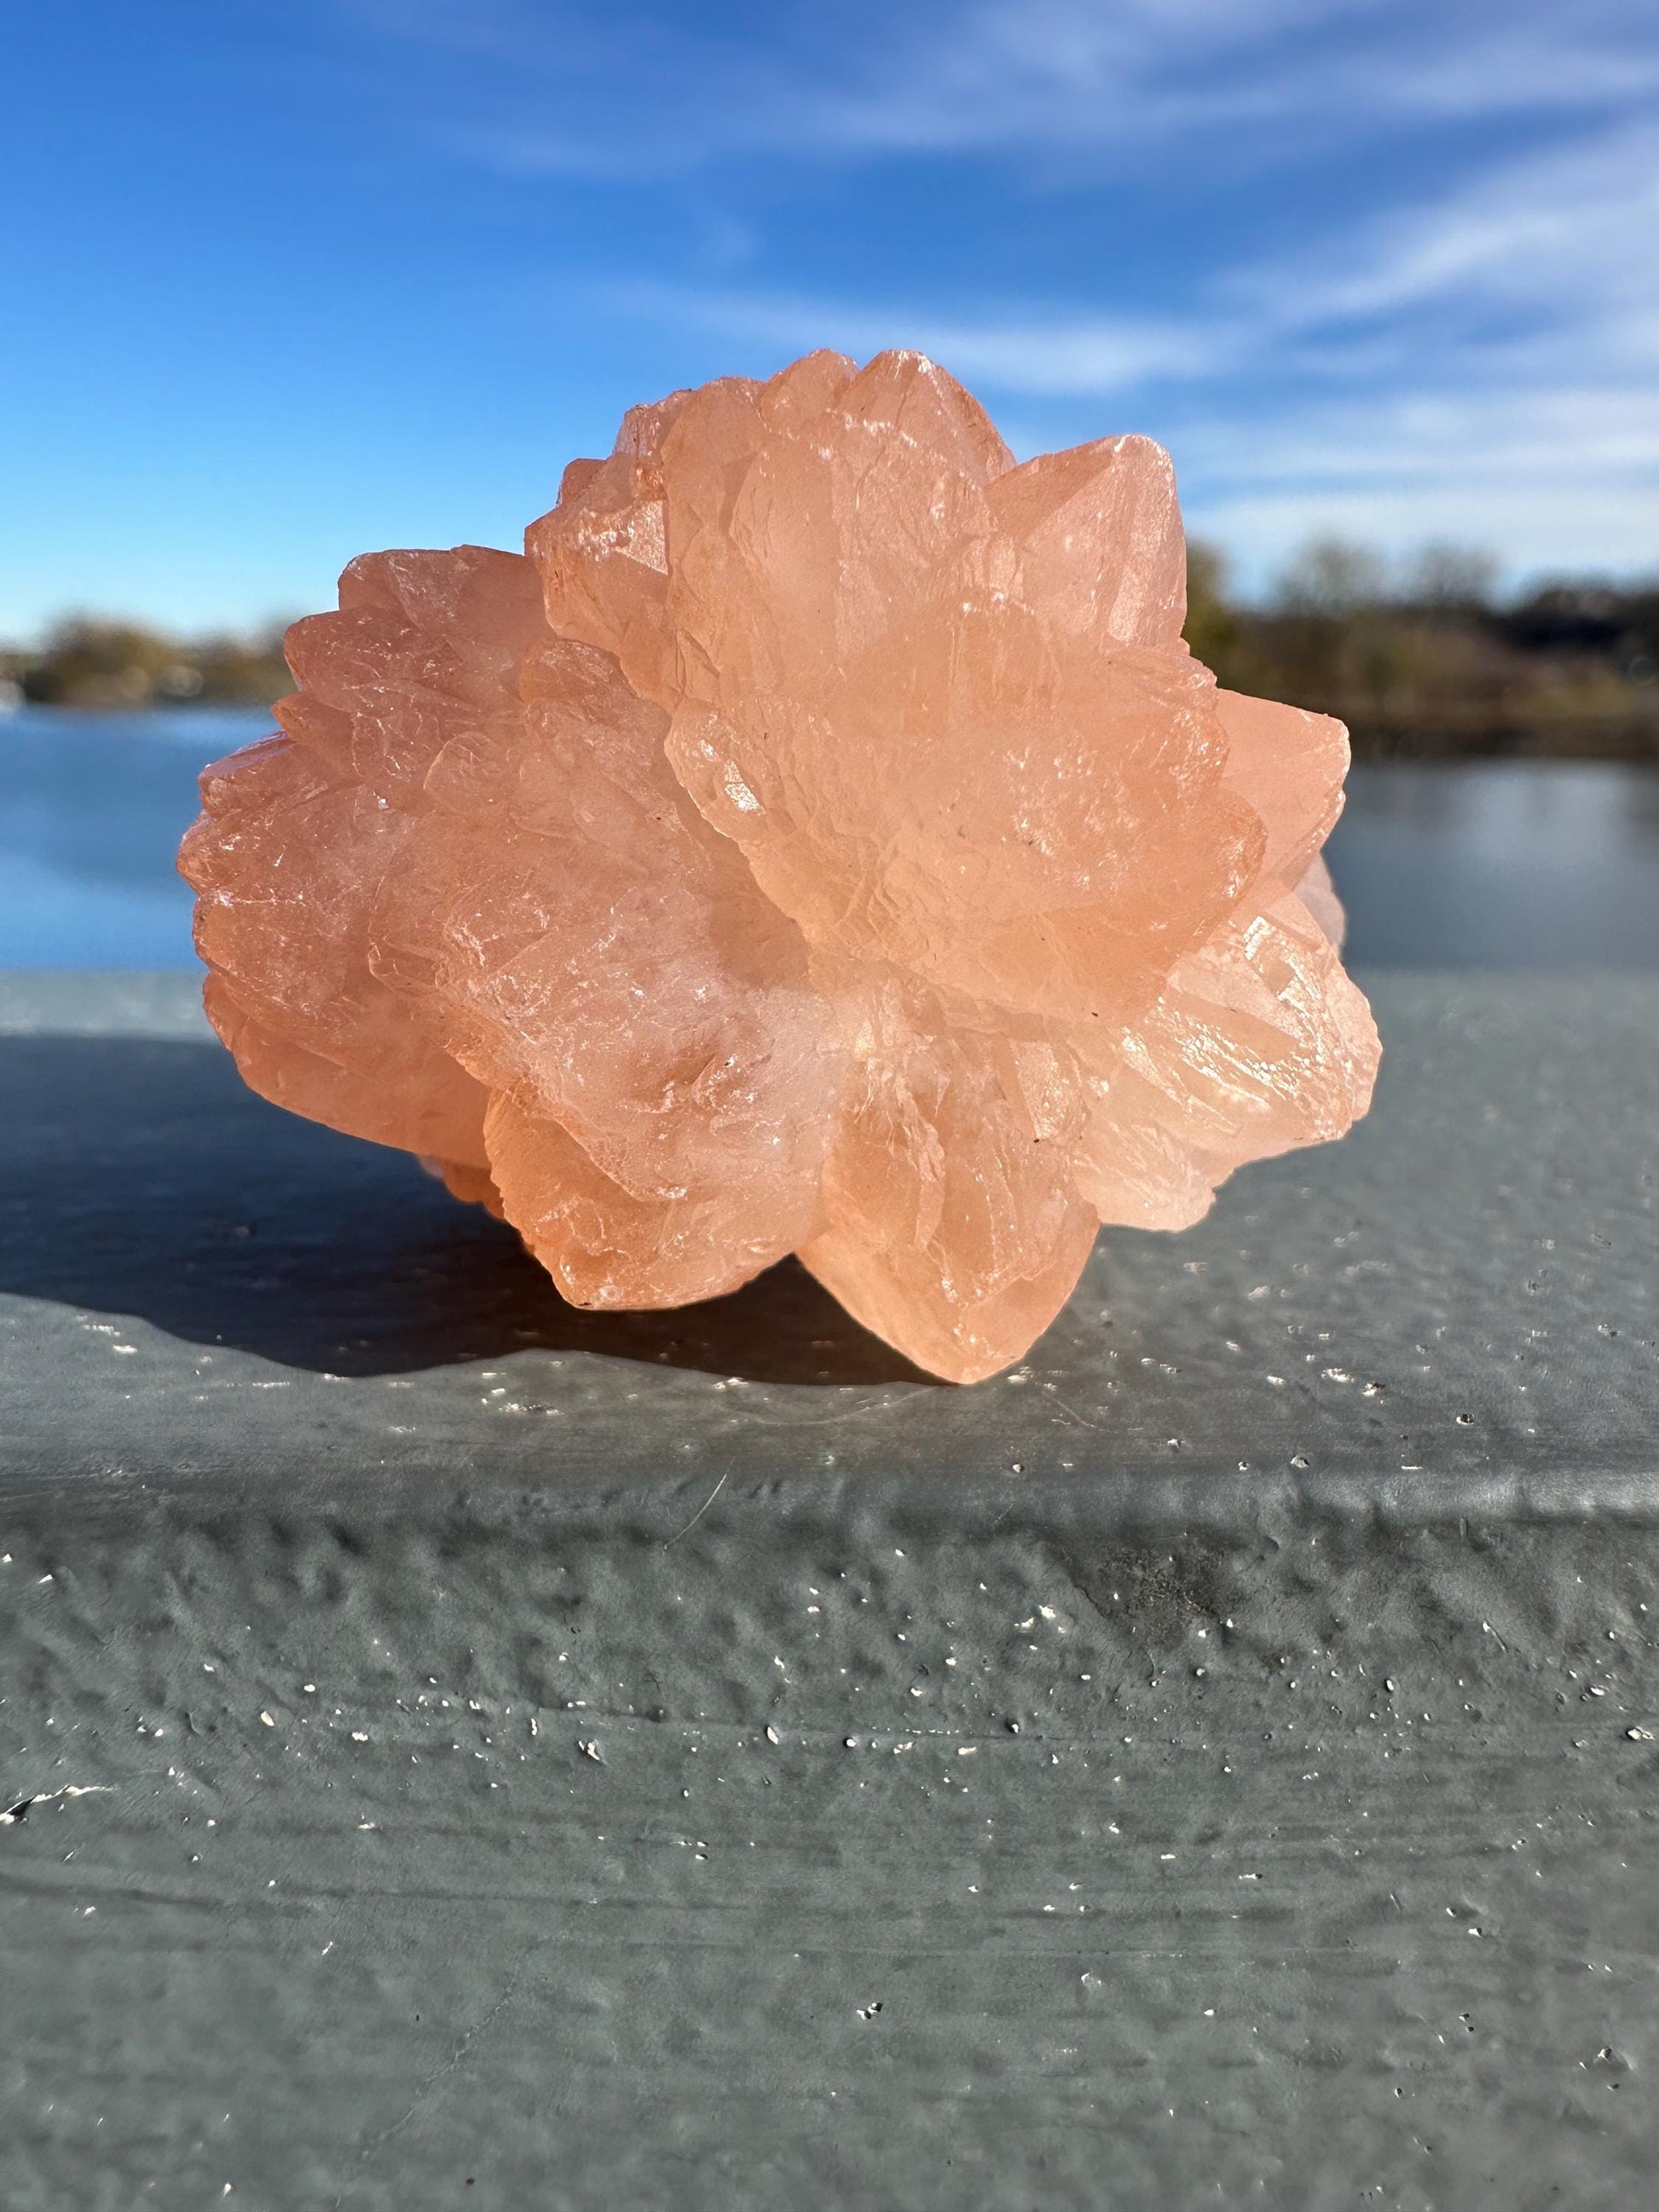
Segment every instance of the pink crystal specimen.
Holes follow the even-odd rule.
[[[477,549],[365,556],[342,577],[339,611],[298,623],[287,641],[298,690],[276,709],[283,733],[210,769],[179,865],[195,889],[209,1012],[252,1086],[287,1108],[440,1163],[452,1190],[503,1214],[574,1303],[665,1307],[728,1291],[791,1251],[868,1328],[941,1376],[977,1380],[1022,1355],[1066,1300],[1103,1221],[1173,1231],[1194,1223],[1239,1164],[1340,1135],[1367,1107],[1379,1050],[1367,1007],[1337,959],[1340,918],[1319,852],[1340,809],[1348,748],[1334,721],[1220,690],[1183,646],[1185,551],[1169,458],[1147,439],[1116,437],[1018,465],[973,398],[924,357],[890,352],[865,367],[818,352],[763,383],[730,378],[629,412],[609,459],[575,461],[521,556]]]

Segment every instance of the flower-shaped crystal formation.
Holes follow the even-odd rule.
[[[209,1011],[253,1088],[301,1113],[440,1162],[452,1188],[502,1213],[576,1304],[670,1306],[730,1290],[791,1250],[867,1327],[940,1376],[977,1380],[1023,1354],[1070,1294],[1102,1221],[1181,1229],[1238,1164],[1340,1135],[1367,1105],[1378,1054],[1370,1013],[1336,957],[1340,917],[1319,854],[1340,808],[1348,750],[1338,723],[1220,690],[1182,644],[1185,553],[1168,456],[1144,438],[1106,440],[1018,465],[970,395],[919,355],[884,354],[865,368],[820,352],[763,383],[730,378],[631,412],[607,461],[575,461],[521,556],[476,550],[365,556],[342,578],[339,611],[296,623],[287,647],[300,690],[276,708],[283,734],[210,769],[180,864],[197,889]]]

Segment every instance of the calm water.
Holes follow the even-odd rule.
[[[1659,771],[1601,764],[1479,763],[1451,767],[1372,766],[1354,771],[1348,805],[1328,848],[1333,874],[1349,909],[1354,964],[1574,970],[1596,967],[1659,970]]]
[[[1659,969],[1659,773],[1600,766],[1483,763],[1451,768],[1370,768],[1355,772],[1348,811],[1331,845],[1332,868],[1351,911],[1351,954],[1358,965],[1450,965],[1568,969],[1601,967]],[[0,968],[191,966],[189,893],[172,872],[178,837],[196,811],[195,775],[204,763],[266,732],[267,716],[192,710],[140,715],[91,715],[27,710],[0,718]]]

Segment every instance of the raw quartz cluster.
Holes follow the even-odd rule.
[[[1018,465],[975,399],[922,356],[887,352],[865,367],[820,351],[764,382],[728,378],[629,412],[609,459],[574,461],[520,556],[473,548],[364,556],[344,572],[338,610],[295,624],[286,647],[299,690],[275,710],[283,732],[209,769],[179,865],[196,889],[208,1012],[252,1086],[288,1109],[437,1163],[452,1190],[506,1217],[570,1300],[585,1306],[668,1307],[728,1291],[791,1251],[866,1326],[939,1376],[975,1381],[1018,1358],[1066,1301],[1103,1222],[1176,1231],[1195,1221],[1237,1164],[1340,1134],[1367,1106],[1379,1050],[1367,1006],[1339,964],[1340,915],[1319,852],[1340,809],[1348,749],[1334,721],[1223,690],[1184,647],[1185,550],[1168,455],[1145,438],[1111,438]]]

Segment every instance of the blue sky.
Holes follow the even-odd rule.
[[[1659,11],[1644,0],[0,0],[5,124],[0,154],[0,635],[24,635],[66,605],[96,605],[183,624],[246,621],[328,602],[337,568],[357,550],[392,544],[516,543],[573,453],[605,450],[624,404],[722,372],[765,373],[811,345],[921,345],[978,390],[1021,453],[1128,428],[1152,432],[1174,451],[1190,529],[1225,546],[1253,586],[1316,530],[1404,550],[1430,537],[1492,547],[1514,577],[1555,568],[1659,569]]]

